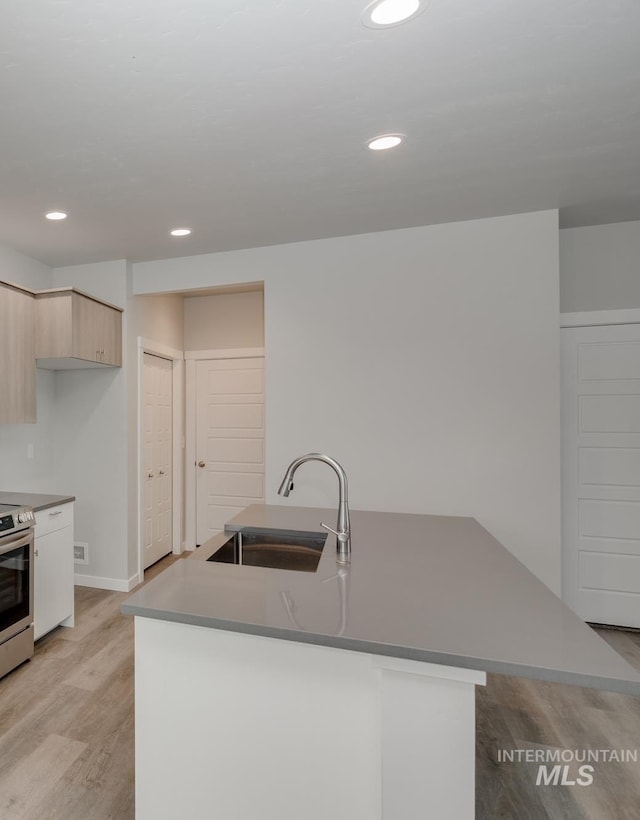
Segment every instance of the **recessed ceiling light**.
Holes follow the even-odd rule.
[[[423,12],[426,3],[425,0],[375,0],[364,9],[361,19],[364,25],[370,28],[384,28],[401,24]]]
[[[367,142],[369,149],[376,151],[385,150],[396,147],[404,141],[405,136],[401,134],[385,134],[373,138]]]
[[[59,211],[53,211],[45,214],[45,217],[50,220],[56,221],[59,220],[63,220],[67,218],[67,213]]]
[[[186,236],[191,234],[191,230],[187,228],[178,228],[170,231],[170,235],[180,237]]]

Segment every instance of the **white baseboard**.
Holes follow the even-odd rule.
[[[79,574],[74,574],[74,585],[108,590],[122,592],[128,592],[135,588],[139,582],[138,574],[134,575],[128,580],[117,579]]]

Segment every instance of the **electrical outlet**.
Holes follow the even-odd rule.
[[[79,564],[88,564],[88,544],[85,542],[76,542],[74,545],[74,563]]]

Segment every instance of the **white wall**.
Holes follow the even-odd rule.
[[[260,290],[184,298],[184,349],[188,351],[264,347],[264,293]]]
[[[83,574],[125,582],[129,577],[127,518],[128,514],[127,460],[126,373],[124,368],[101,368],[55,372],[54,424],[54,471],[56,485],[77,496],[74,522],[75,539],[89,544],[89,564],[80,568]],[[53,278],[55,286],[71,285],[124,308],[127,300],[127,264],[124,260],[54,269]],[[127,353],[125,322],[125,366]]]
[[[133,336],[140,336],[178,350],[183,350],[184,325],[183,296],[175,294],[170,294],[161,296],[137,296],[130,299],[128,307],[131,332]]]
[[[277,502],[276,490],[287,463],[302,452],[321,450],[341,460],[349,475],[352,507],[475,516],[548,585],[559,592],[560,550],[558,299],[558,213],[546,212],[136,264],[133,268],[134,293],[146,293],[265,281],[267,501]],[[306,465],[300,471],[290,503],[333,506],[337,495],[336,479],[323,465]]]
[[[560,231],[560,303],[562,312],[573,312],[640,307],[640,221],[567,229]]]
[[[22,254],[5,245],[0,245],[0,280],[13,282],[35,290],[44,289],[51,287],[52,275],[50,267],[32,258]]]
[[[50,371],[37,370],[37,424],[0,424],[0,490],[11,491],[66,493],[68,489],[62,486],[50,489],[55,482],[52,478],[53,468],[53,438],[54,377]]]
[[[37,384],[37,424],[0,425],[0,490],[12,491],[43,492],[48,491],[52,468],[52,442],[53,376],[45,371],[38,371]],[[44,289],[50,287],[52,282],[51,268],[6,246],[0,245],[0,280],[16,283],[32,289]],[[33,446],[33,458],[28,457],[28,444]]]

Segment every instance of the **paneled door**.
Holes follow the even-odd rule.
[[[202,544],[224,529],[224,524],[247,505],[264,502],[264,358],[235,358],[228,359],[203,360],[196,362],[196,465],[197,545]]]
[[[172,475],[173,471],[172,456],[172,396],[173,392],[172,373],[172,361],[145,352],[143,367],[143,468],[144,553],[143,568],[147,568],[171,551],[172,547]]]
[[[587,621],[640,628],[640,325],[629,324],[562,329],[562,397],[563,595],[565,602]]]

